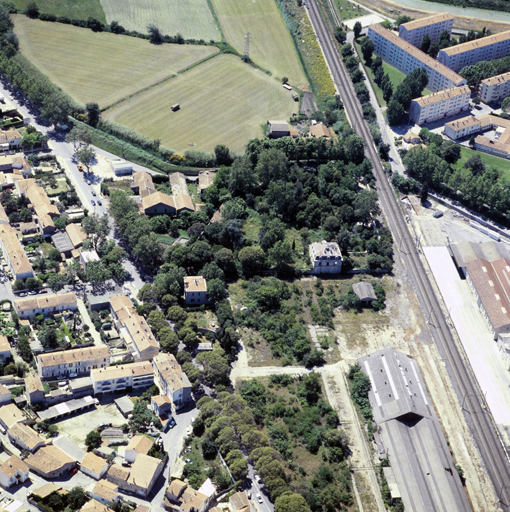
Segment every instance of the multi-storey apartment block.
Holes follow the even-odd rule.
[[[423,37],[427,34],[429,35],[431,42],[438,42],[440,38],[441,33],[446,30],[451,34],[453,27],[454,18],[449,12],[419,19],[400,25],[399,30],[399,37],[416,47],[419,47]]]
[[[97,393],[108,393],[129,388],[135,390],[150,386],[154,383],[154,373],[151,363],[147,362],[138,362],[130,364],[126,364],[99,369],[94,369],[90,372],[95,396]]]
[[[446,90],[412,100],[410,108],[410,119],[414,122],[419,125],[454,115],[462,111],[468,110],[471,93],[470,88],[466,85]]]
[[[485,37],[447,48],[441,49],[438,55],[437,60],[452,70],[457,72],[466,66],[473,65],[481,61],[489,61],[510,55],[510,31],[506,31],[498,34]]]
[[[510,95],[510,71],[481,81],[479,88],[479,97],[483,102],[487,104],[498,101]]]
[[[368,36],[373,42],[375,48],[374,53],[379,56],[385,61],[407,75],[419,68],[424,68],[427,73],[429,81],[427,87],[430,91],[435,92],[460,86],[466,84],[466,80],[464,79],[447,67],[383,27],[379,24],[374,24],[369,27]]]

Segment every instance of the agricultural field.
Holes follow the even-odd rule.
[[[221,41],[221,35],[206,0],[153,0],[149,2],[141,0],[125,0],[121,2],[117,0],[101,0],[107,22],[117,21],[128,30],[133,30],[143,33],[147,33],[147,25],[154,24],[158,26],[164,35],[174,36],[179,33],[186,39],[199,39]]]
[[[78,102],[84,104],[90,101],[95,101],[103,108],[165,79],[210,55],[218,51],[216,47],[188,45],[151,45],[148,41],[136,38],[108,33],[96,33],[91,30],[70,25],[33,20],[21,15],[14,15],[15,31],[19,38],[21,53],[53,81]]]
[[[101,5],[100,0],[37,0],[37,5],[41,13],[52,14],[59,16],[65,16],[71,19],[87,20],[90,16],[104,23],[106,23],[106,19],[105,14]],[[24,10],[34,0],[12,0],[17,9]]]
[[[106,111],[104,117],[138,131],[151,138],[159,138],[162,144],[182,154],[186,150],[198,150],[211,152],[218,143],[227,144],[234,151],[243,152],[247,140],[264,135],[261,127],[269,118],[286,119],[298,108],[289,92],[283,89],[279,83],[259,70],[242,62],[241,58],[231,55],[219,55],[179,76],[135,96]],[[172,113],[171,105],[180,103],[180,110]]]
[[[296,86],[307,84],[307,80],[291,36],[275,0],[212,0],[213,6],[218,17],[226,39],[237,51],[244,54],[245,40],[246,33],[250,32],[249,57],[258,65],[268,70],[278,78],[288,77],[291,85]]]

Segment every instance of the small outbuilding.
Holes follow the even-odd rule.
[[[131,414],[134,408],[134,404],[132,400],[127,396],[123,396],[121,397],[114,400],[114,401],[122,415],[126,418]]]
[[[372,302],[378,300],[374,290],[372,284],[364,282],[353,283],[353,289],[354,293],[358,296],[361,301],[363,305],[370,305]]]
[[[410,131],[409,131],[403,136],[403,140],[407,143],[412,144],[419,144],[423,141],[422,140],[419,135],[416,134]]]

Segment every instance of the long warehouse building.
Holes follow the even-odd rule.
[[[374,42],[374,53],[379,56],[386,62],[407,75],[419,68],[423,68],[426,70],[429,80],[426,88],[434,92],[452,88],[467,84],[466,80],[453,71],[420,50],[383,27],[379,24],[372,24],[368,30],[368,37]]]
[[[390,347],[358,359],[361,370],[369,377],[371,385],[369,399],[379,431],[379,457],[388,459],[391,465],[383,469],[393,498],[401,498],[407,512],[467,512],[471,510],[457,471],[444,437],[431,400],[417,364],[413,358]]]
[[[440,50],[437,59],[440,63],[457,72],[466,66],[473,65],[481,61],[490,61],[510,55],[510,30],[500,33],[446,48]]]

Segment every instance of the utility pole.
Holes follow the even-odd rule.
[[[249,47],[250,33],[248,32],[245,37],[245,46],[243,58],[244,56],[245,60],[249,59]]]

